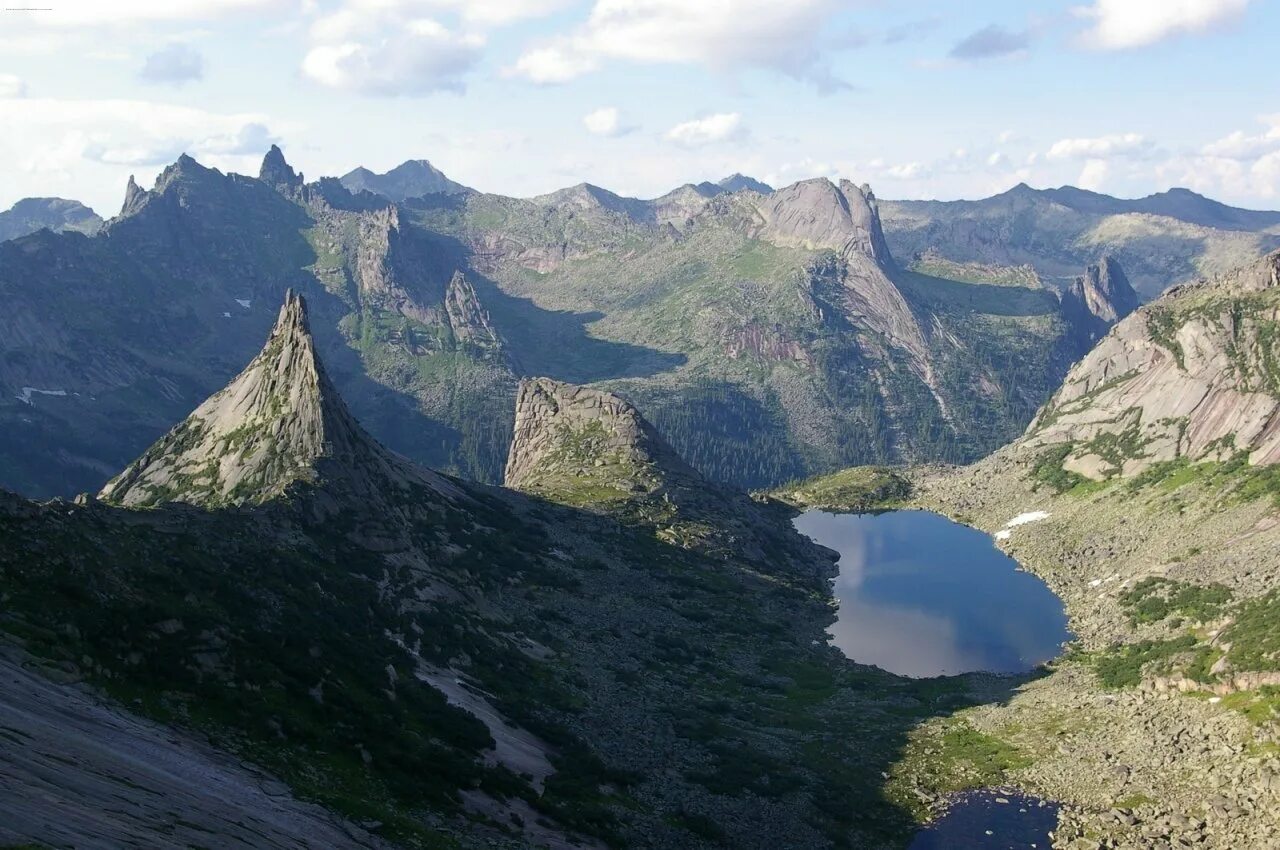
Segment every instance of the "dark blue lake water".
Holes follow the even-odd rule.
[[[811,510],[794,519],[797,529],[840,554],[840,574],[833,589],[840,603],[837,622],[831,628],[832,642],[853,660],[874,665],[897,674],[916,677],[956,674],[978,670],[1006,673],[1026,671],[1057,656],[1069,635],[1061,602],[1039,578],[1018,569],[1015,561],[1000,551],[987,534],[926,511],[898,511],[879,514],[835,514]]]
[[[1026,850],[1050,847],[1049,832],[1057,826],[1057,808],[1054,804],[1017,794],[994,791],[980,791],[962,795],[955,800],[946,814],[917,834],[907,850]]]

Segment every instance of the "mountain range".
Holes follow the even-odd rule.
[[[257,178],[220,174],[183,155],[146,191],[130,181],[122,211],[93,236],[42,231],[0,244],[0,291],[8,307],[0,343],[0,416],[7,438],[0,441],[0,483],[35,496],[91,491],[227,379],[271,324],[268,309],[289,286],[311,297],[317,341],[358,418],[394,451],[480,481],[498,481],[509,446],[518,379],[535,374],[624,392],[696,469],[716,480],[757,487],[851,463],[979,457],[1019,432],[1098,327],[1070,327],[1057,295],[1031,274],[967,281],[914,271],[896,261],[870,188],[816,179],[764,194],[743,177],[679,189],[652,202],[626,199],[587,184],[528,201],[454,189],[399,201],[328,178],[307,183],[273,147]],[[435,174],[419,162],[388,178],[405,193],[414,179]]]
[[[1065,189],[915,209],[917,251],[869,187],[814,179],[773,190],[737,177],[636,201],[587,185],[523,201],[461,189],[396,199],[328,177],[308,183],[273,147],[256,177],[223,174],[182,156],[145,191],[130,179],[122,211],[93,235],[44,229],[0,243],[0,484],[0,549],[0,712],[11,759],[0,760],[0,844],[190,845],[217,839],[246,846],[453,847],[896,847],[967,788],[1027,788],[1060,807],[1053,840],[1066,847],[1268,847],[1280,837],[1280,590],[1280,252],[1265,253],[1267,220],[1166,193],[1122,209]],[[853,662],[828,643],[836,556],[794,530],[795,507],[864,510],[910,507],[937,511],[980,529],[1063,598],[1075,640],[1061,658],[1026,675],[907,679]],[[1258,230],[1221,230],[1150,210],[1260,224]],[[410,192],[427,167],[410,167],[390,191]],[[787,484],[789,476],[868,462],[825,477]],[[1081,225],[1106,243],[1055,241]],[[1173,263],[1159,287],[1136,281]],[[1204,238],[1169,241],[1179,226]]]

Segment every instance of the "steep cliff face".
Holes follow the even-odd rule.
[[[1088,266],[1084,275],[1076,277],[1061,296],[1063,315],[1073,335],[1072,342],[1080,353],[1087,352],[1111,327],[1137,309],[1139,300],[1118,262],[1107,254],[1096,264]]]
[[[213,395],[102,490],[102,500],[135,507],[178,501],[210,507],[263,502],[281,495],[298,483],[324,483],[326,489],[364,500],[384,501],[411,482],[432,485],[442,493],[453,488],[385,450],[361,429],[330,382],[316,355],[303,298],[289,291],[276,324],[262,352],[226,388]]]
[[[1065,447],[1063,468],[1091,478],[1138,472],[1161,460],[1225,459],[1243,452],[1252,465],[1280,463],[1280,252],[1237,271],[1195,286],[1177,288],[1119,323],[1068,375],[1063,385],[1030,426],[1022,444],[1035,448],[1053,445]]]

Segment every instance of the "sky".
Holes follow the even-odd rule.
[[[655,197],[679,185],[743,172],[778,186],[819,175],[869,183],[881,198],[983,198],[1024,181],[1038,188],[1069,184],[1131,198],[1181,185],[1240,206],[1280,209],[1280,94],[1273,52],[1280,16],[1276,0],[767,0],[29,0],[31,8],[0,10],[0,210],[27,195],[78,198],[108,217],[118,211],[131,173],[145,187],[183,151],[220,170],[256,174],[262,154],[274,142],[307,177],[338,176],[360,164],[381,172],[407,159],[427,159],[454,179],[483,191],[529,197],[586,180],[626,195]]]

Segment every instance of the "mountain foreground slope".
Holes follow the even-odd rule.
[[[793,531],[786,509],[724,492],[702,480],[624,401],[557,383],[530,382],[525,389],[583,402],[573,411],[525,406],[520,421],[538,440],[514,442],[514,481],[541,496],[465,483],[420,469],[380,448],[345,411],[316,356],[302,298],[290,294],[259,357],[94,499],[39,504],[0,493],[0,573],[7,599],[0,629],[8,655],[44,675],[98,689],[124,709],[195,733],[289,785],[290,793],[346,818],[332,823],[357,845],[437,846],[832,847],[896,847],[911,830],[920,796],[885,797],[882,777],[912,726],[925,717],[969,702],[982,677],[917,683],[851,663],[821,639],[832,615],[826,592],[833,556]],[[130,826],[98,822],[94,837],[112,844],[140,832],[151,846],[173,846],[173,816],[155,805],[168,792],[146,773],[106,783],[140,815]],[[589,487],[608,486],[623,497],[579,508],[569,487],[537,487],[548,457],[574,459],[553,469],[567,481],[580,468]],[[42,802],[24,793],[29,809],[0,833],[19,842],[51,840]],[[83,774],[51,757],[41,780],[61,796]],[[186,829],[217,829],[217,812],[200,801],[181,807]],[[46,690],[67,717],[80,717],[71,691]],[[198,754],[179,748],[175,775],[199,768]],[[90,772],[110,769],[96,754],[79,753]],[[645,460],[643,470],[612,463],[617,454]],[[26,773],[0,773],[0,783],[29,781]],[[356,483],[379,479],[377,499]],[[687,533],[690,527],[721,530],[721,536]]]

